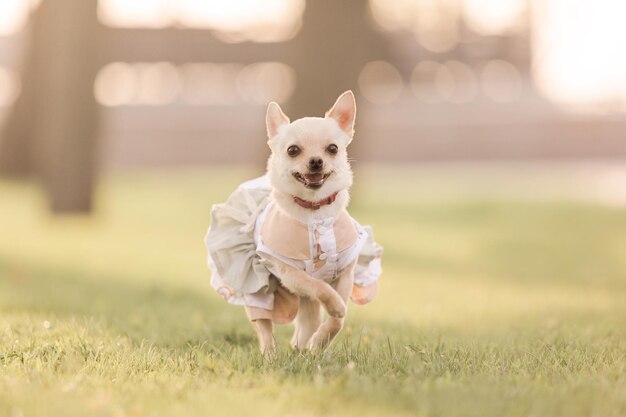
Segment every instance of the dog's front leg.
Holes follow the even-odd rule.
[[[277,269],[279,279],[282,285],[291,292],[301,297],[306,297],[315,300],[319,300],[325,308],[331,317],[342,318],[346,315],[346,305],[344,300],[331,285],[323,281],[310,277],[306,272],[302,271],[273,258],[272,262]]]
[[[315,353],[329,344],[342,329],[344,321],[344,317],[333,317],[331,316],[322,324],[312,337],[308,346],[311,352]],[[356,259],[353,263],[340,272],[340,275],[333,285],[336,290],[346,305],[352,291],[354,276],[354,269],[356,265]]]
[[[302,297],[300,300],[299,308],[297,313],[294,333],[291,342],[292,347],[300,351],[305,350],[311,337],[318,329],[321,323],[321,306],[319,301],[310,298]]]

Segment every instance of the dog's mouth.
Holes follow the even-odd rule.
[[[312,189],[317,189],[321,188],[325,181],[332,173],[332,171],[327,173],[312,173],[302,174],[298,172],[293,172],[292,174],[296,180],[302,183],[306,187]]]

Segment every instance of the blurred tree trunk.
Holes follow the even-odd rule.
[[[95,155],[98,115],[98,108],[93,95],[93,85],[98,66],[97,45],[98,26],[97,15],[97,0],[45,0],[32,17],[29,49],[22,77],[22,93],[7,124],[4,141],[2,163],[6,172],[16,174],[35,174],[40,177],[45,187],[53,212],[86,212],[91,209],[95,170]]]
[[[351,89],[357,94],[358,78],[360,71],[365,63],[371,60],[384,59],[388,57],[385,39],[372,26],[367,0],[307,0],[302,29],[290,44],[292,58],[290,60],[296,71],[296,88],[287,109],[287,113],[292,120],[305,116],[321,116],[345,90]]]
[[[7,177],[25,177],[32,173],[33,169],[31,156],[32,152],[30,127],[27,117],[27,112],[29,107],[26,95],[23,92],[14,106],[11,114],[8,119],[4,128],[0,142],[0,175]]]
[[[22,92],[14,104],[3,128],[0,132],[0,175],[11,178],[30,176],[34,170],[32,158],[32,123],[29,119],[28,109],[32,109],[32,89],[22,87]],[[26,46],[30,44],[30,37],[32,24],[29,20],[28,26],[13,40],[17,43],[18,57],[14,60],[20,63],[23,70],[27,59]],[[22,71],[21,78],[22,82],[30,77],[25,76],[25,71]]]

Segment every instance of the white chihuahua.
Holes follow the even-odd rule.
[[[278,210],[304,224],[309,224],[326,219],[338,219],[346,209],[353,176],[347,156],[347,147],[353,138],[356,107],[353,93],[349,91],[341,95],[325,117],[305,117],[291,123],[277,103],[273,102],[268,107],[266,120],[269,143],[272,153],[268,161],[268,172],[272,187],[272,198]],[[314,352],[329,343],[342,328],[346,311],[346,304],[352,292],[354,267],[357,258],[338,272],[331,283],[312,277],[304,271],[272,257],[271,260],[277,271],[279,280],[284,287],[301,298],[296,323],[296,328],[292,344],[299,349],[310,348]],[[262,351],[271,351],[274,347],[271,322],[258,319],[255,324]],[[329,314],[328,319],[320,326],[320,302]]]
[[[307,117],[291,122],[276,102],[269,103],[266,120],[271,155],[268,161],[268,173],[265,177],[242,184],[226,204],[214,206],[212,224],[206,239],[209,255],[209,265],[213,270],[212,285],[228,302],[244,305],[259,338],[261,351],[269,357],[274,351],[273,323],[289,323],[295,318],[296,326],[291,345],[298,349],[316,352],[328,345],[343,327],[349,297],[359,305],[370,301],[376,296],[382,249],[373,240],[370,230],[359,225],[346,211],[353,177],[347,154],[347,148],[353,138],[356,107],[353,92],[347,91],[340,96],[325,117]],[[322,323],[322,307],[327,311],[329,317]],[[355,280],[355,268],[360,267]]]

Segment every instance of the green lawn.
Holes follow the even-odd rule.
[[[99,190],[97,212],[91,217],[49,217],[39,190],[31,184],[0,182],[0,416],[338,416],[626,416],[626,209],[569,201],[462,197],[454,192],[455,178],[448,178],[432,188],[402,172],[373,169],[359,173],[351,212],[361,223],[371,224],[385,249],[381,296],[370,306],[351,306],[345,330],[327,353],[316,358],[288,351],[289,325],[278,328],[279,358],[267,364],[258,353],[256,341],[242,309],[226,305],[210,288],[202,239],[209,222],[210,205],[224,200],[235,185],[252,174],[239,170],[123,173],[106,177]]]

